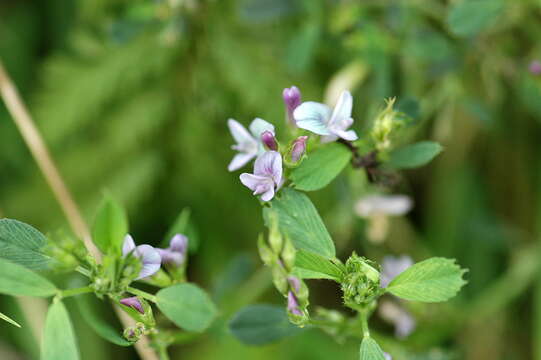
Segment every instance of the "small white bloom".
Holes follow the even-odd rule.
[[[396,216],[403,215],[410,211],[413,205],[411,198],[405,195],[370,195],[360,199],[355,206],[355,211],[358,216],[363,217],[369,217],[375,215],[392,215]]]
[[[394,325],[395,329],[395,336],[400,339],[406,338],[415,330],[416,326],[416,321],[408,311],[399,305],[393,302],[389,301],[383,301],[379,307],[378,311],[381,317],[386,321]]]
[[[237,121],[233,119],[228,119],[228,126],[232,135],[236,142],[231,148],[239,152],[234,157],[228,166],[228,171],[234,171],[241,168],[258,155],[260,155],[265,152],[261,138],[261,134],[266,131],[268,131],[275,135],[275,130],[273,125],[260,118],[255,118],[249,126],[250,132],[241,124]]]

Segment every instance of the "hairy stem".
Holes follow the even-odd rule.
[[[70,289],[62,290],[58,293],[60,298],[64,298],[68,297],[75,296],[82,294],[89,293],[93,292],[95,290],[93,288],[89,286],[84,286],[86,287],[74,288]]]

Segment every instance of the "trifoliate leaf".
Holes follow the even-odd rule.
[[[438,143],[430,141],[423,141],[397,149],[391,152],[389,161],[387,163],[388,166],[397,169],[406,169],[419,167],[428,163],[443,150],[443,147]]]
[[[43,234],[31,226],[20,221],[9,219],[0,219],[0,257],[21,265],[33,270],[40,270],[46,268],[51,259],[41,251],[46,244],[46,239]]]
[[[360,349],[360,360],[385,360],[385,356],[382,350],[375,340],[370,337],[364,337],[361,344]]]

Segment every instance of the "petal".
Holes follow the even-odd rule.
[[[274,186],[270,186],[267,191],[262,194],[260,198],[261,200],[266,202],[272,200],[275,194]]]
[[[262,155],[257,158],[254,164],[254,175],[267,177],[273,180],[276,185],[281,184],[282,176],[282,159],[280,153],[275,151],[267,151]]]
[[[181,265],[184,261],[185,257],[184,253],[176,252],[169,249],[165,249],[157,248],[156,250],[158,251],[161,257],[162,263],[166,263],[170,264]]]
[[[241,168],[247,164],[250,160],[256,156],[256,153],[240,153],[234,156],[234,157],[228,166],[228,171],[232,172],[237,170]]]
[[[352,107],[352,101],[353,101],[351,93],[348,91],[343,91],[340,96],[335,107],[328,123],[330,127],[331,126],[335,126],[340,125],[347,119],[351,119]],[[341,129],[344,130],[348,127]],[[347,127],[351,126],[351,124]]]
[[[356,214],[362,217],[367,217],[376,214],[394,215],[396,216],[405,214],[412,208],[413,202],[410,197],[403,195],[370,195],[359,200],[355,206]]]
[[[327,123],[330,117],[331,111],[327,105],[315,102],[304,102],[294,110],[294,118],[298,127],[320,135],[331,135],[327,129]]]
[[[145,278],[152,275],[157,272],[160,268],[161,262],[161,257],[158,251],[154,247],[145,244],[137,246],[135,251],[136,255],[140,258],[143,266],[136,280],[140,279]]]
[[[269,179],[268,178],[263,176],[259,176],[247,173],[244,173],[240,175],[240,177],[241,183],[253,191],[257,190],[256,189],[259,185],[268,183]]]
[[[253,142],[254,140],[253,138],[243,125],[241,124],[237,121],[233,119],[228,119],[228,126],[233,137],[238,144],[241,144],[247,142]]]
[[[126,298],[120,300],[120,303],[125,306],[130,307],[136,310],[142,314],[144,314],[144,310],[142,305],[137,296],[132,297]]]
[[[416,322],[414,318],[403,308],[401,313],[395,322],[395,336],[400,339],[406,338],[413,332],[416,327]]]
[[[252,134],[255,139],[259,142],[261,142],[261,134],[266,131],[268,131],[275,135],[275,127],[270,123],[260,118],[255,118],[252,122],[249,127]]]
[[[127,234],[124,239],[122,249],[122,255],[125,257],[135,249],[136,247],[135,243],[131,235]]]
[[[173,236],[173,237],[170,241],[170,245],[169,247],[172,251],[180,253],[185,253],[187,249],[188,243],[188,237],[182,234],[177,234]]]
[[[358,139],[358,137],[355,131],[353,130],[344,131],[342,130],[331,130],[333,129],[329,130],[335,135],[343,139],[350,141],[354,141]]]
[[[321,137],[321,143],[327,143],[331,142],[336,141],[339,137],[335,135],[326,135]]]

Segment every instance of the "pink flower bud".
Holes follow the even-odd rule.
[[[261,135],[261,140],[268,150],[277,151],[278,149],[278,145],[274,136],[272,132],[268,131],[264,131]]]
[[[295,85],[290,88],[285,88],[283,91],[283,99],[286,106],[287,115],[288,119],[291,124],[295,125],[295,121],[293,115],[293,111],[300,105],[301,101],[301,92]]]
[[[130,307],[136,310],[142,314],[144,314],[144,310],[142,305],[136,296],[132,297],[126,298],[120,300],[120,303],[125,306]]]
[[[308,136],[299,136],[294,142],[292,146],[291,155],[291,162],[295,162],[299,161],[304,154],[306,150],[306,142],[308,138]]]

